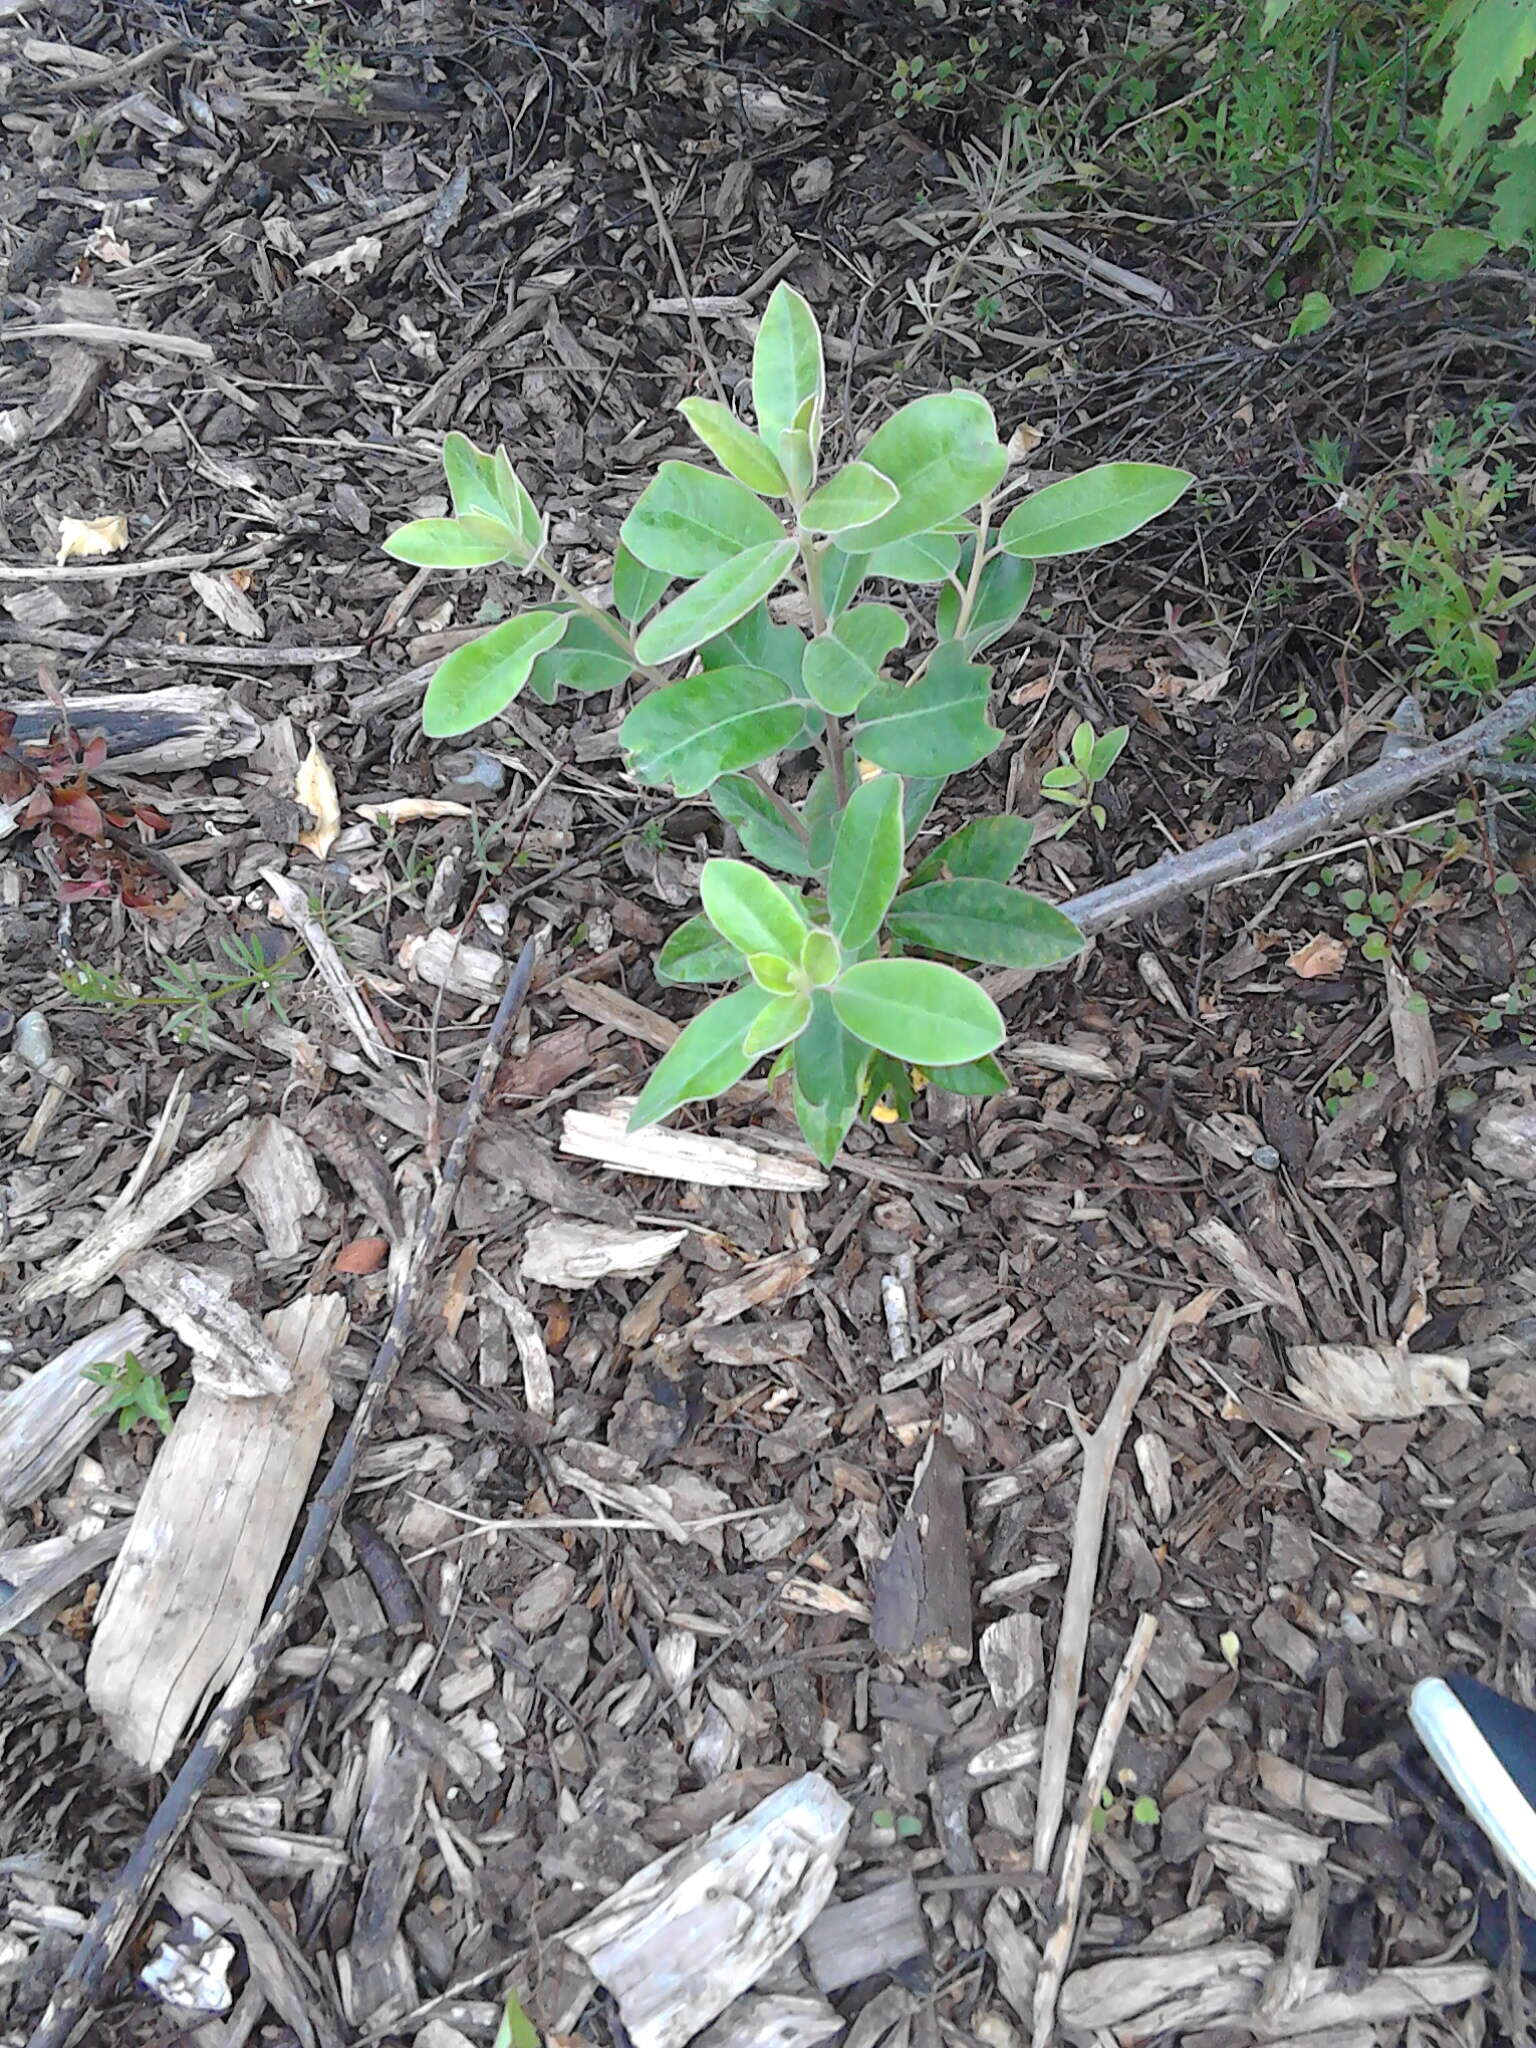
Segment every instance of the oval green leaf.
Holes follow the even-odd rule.
[[[383,551],[394,559],[421,568],[463,568],[487,566],[507,559],[517,547],[517,537],[506,527],[484,517],[467,520],[437,518],[411,522],[393,532],[382,543]]]
[[[893,482],[866,462],[854,460],[811,495],[800,511],[798,524],[806,532],[835,535],[864,527],[896,507],[899,494]]]
[[[672,579],[668,573],[647,568],[621,543],[616,551],[612,579],[614,606],[626,623],[634,624],[649,614],[660,600]]]
[[[679,408],[700,440],[730,474],[756,493],[774,497],[786,494],[789,485],[777,460],[759,436],[740,421],[723,403],[702,397],[693,397],[683,400]]]
[[[739,950],[720,937],[704,915],[696,915],[677,928],[668,938],[655,958],[654,967],[658,980],[668,985],[694,985],[737,980],[746,972],[746,962]]]
[[[903,959],[878,959],[848,967],[829,997],[842,1025],[867,1044],[898,1059],[922,1065],[951,1065],[981,1058],[1001,1045],[1005,1032],[1003,1018],[989,996],[957,970],[937,962]]]
[[[634,646],[639,661],[660,665],[692,651],[751,612],[782,580],[796,554],[795,542],[785,537],[740,552],[695,582],[642,629]]]
[[[774,996],[787,996],[797,992],[795,972],[790,963],[773,953],[765,952],[747,956],[747,967],[754,982]]]
[[[982,568],[975,599],[961,643],[972,656],[979,654],[1016,623],[1032,594],[1036,574],[1033,562],[1004,554],[991,557]],[[939,638],[956,638],[962,599],[951,582],[940,589],[935,616]],[[967,547],[958,574],[962,583],[967,582],[974,543]]]
[[[744,1039],[743,1050],[753,1058],[782,1047],[798,1037],[810,1019],[811,1002],[808,994],[801,992],[773,997],[750,1026]]]
[[[1359,250],[1352,265],[1350,277],[1350,291],[1355,296],[1366,296],[1380,288],[1387,280],[1396,266],[1397,258],[1394,250],[1375,244],[1368,244]]]
[[[913,685],[885,681],[869,692],[859,707],[855,743],[860,757],[903,776],[943,777],[974,765],[1000,745],[1003,735],[987,721],[991,668],[968,663],[962,648],[951,642],[937,648],[923,677]]]
[[[973,877],[1007,883],[1031,849],[1033,830],[1032,821],[1010,814],[970,821],[931,850],[911,876],[912,889],[929,882],[956,877]]]
[[[929,1082],[940,1091],[970,1096],[986,1097],[1006,1092],[1009,1085],[1007,1075],[994,1057],[988,1055],[979,1060],[945,1066],[933,1066],[925,1069]]]
[[[891,481],[899,494],[898,502],[885,515],[857,529],[860,548],[873,550],[927,531],[969,511],[998,484],[1007,468],[1007,453],[998,440],[992,409],[979,394],[964,391],[931,394],[907,404],[876,430],[859,458]]]
[[[867,574],[907,585],[928,586],[945,583],[957,570],[961,545],[959,537],[948,532],[929,532],[915,535],[880,548],[861,558],[861,565]]]
[[[720,777],[709,789],[709,800],[724,819],[735,828],[746,852],[758,861],[800,878],[812,875],[807,836],[792,827],[767,794],[743,776],[729,775]]]
[[[726,858],[706,860],[700,879],[700,893],[705,914],[718,932],[747,956],[768,952],[787,962],[797,962],[808,924],[803,908],[780,884],[746,863]]]
[[[904,848],[902,821],[903,786],[899,776],[882,774],[860,784],[850,795],[839,824],[827,884],[827,901],[832,933],[844,948],[855,952],[875,937],[900,881]]]
[[[794,1045],[794,1108],[797,1122],[811,1150],[822,1164],[830,1167],[859,1111],[865,1073],[871,1058],[870,1050],[841,1025],[826,994],[819,992],[813,996],[811,1020]]]
[[[1123,539],[1170,508],[1194,482],[1190,473],[1161,464],[1113,463],[1098,466],[1047,487],[1024,500],[1005,521],[999,541],[1007,553],[1035,560],[1051,559],[1095,548]]]
[[[566,630],[569,616],[546,611],[532,611],[505,622],[449,654],[433,674],[424,699],[422,721],[424,734],[432,738],[455,737],[495,717],[523,689],[537,656],[556,645]]]
[[[830,933],[819,927],[813,927],[805,936],[800,957],[800,968],[805,978],[814,988],[829,987],[836,979],[841,969],[842,961],[841,949]]]
[[[715,1001],[689,1023],[649,1077],[629,1117],[627,1128],[635,1132],[652,1124],[686,1102],[710,1098],[735,1084],[754,1062],[756,1056],[743,1050],[744,1037],[764,1008],[775,999],[752,983]]]
[[[633,655],[593,618],[577,612],[569,615],[566,630],[558,644],[537,657],[530,673],[527,687],[542,701],[550,704],[562,687],[586,694],[618,688],[634,671]]]
[[[646,567],[677,577],[700,578],[745,551],[785,538],[783,528],[769,506],[734,478],[680,461],[665,461],[620,528],[623,545]]]
[[[976,962],[1032,970],[1054,967],[1082,950],[1085,941],[1080,931],[1062,912],[1040,898],[993,880],[969,877],[947,881],[938,881],[904,892],[891,907],[887,922],[890,932],[904,942]]]
[[[778,449],[781,435],[794,427],[806,400],[814,400],[813,415],[819,412],[825,389],[823,350],[818,326],[811,308],[801,294],[782,281],[774,289],[762,319],[754,347],[751,375],[753,402],[759,432],[770,449]]]
[[[856,606],[834,622],[829,631],[815,638],[805,650],[803,661],[803,683],[812,700],[827,713],[843,717],[853,712],[880,677],[880,671],[889,655],[906,641],[908,628],[903,615],[894,606],[873,603]]]
[[[509,517],[499,491],[495,455],[481,452],[462,432],[452,431],[445,436],[442,451],[442,463],[456,516],[479,514],[519,530],[516,520]]]
[[[671,785],[679,795],[696,795],[711,785],[717,777],[755,764],[784,748],[800,731],[803,713],[777,678],[748,668],[706,671],[652,691],[627,714],[617,735],[639,780]]]

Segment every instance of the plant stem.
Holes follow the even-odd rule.
[[[799,548],[805,572],[806,591],[811,611],[813,633],[818,637],[826,632],[828,624],[824,600],[820,551],[808,535],[800,533]],[[849,791],[848,741],[841,722],[829,717],[822,740],[823,756],[832,775],[839,809],[846,804]]]
[[[599,627],[630,659],[641,673],[654,683],[663,684],[669,680],[661,670],[651,665],[640,662],[635,655],[633,639],[602,608],[593,604],[547,559],[539,565],[555,590],[581,614]]]
[[[760,769],[748,768],[741,773],[769,802],[783,823],[793,831],[804,844],[809,844],[809,834],[802,820],[794,810],[768,783]]]
[[[814,634],[819,636],[825,632],[827,623],[823,591],[821,558],[816,544],[808,535],[801,533],[798,538],[801,557],[805,570],[807,595],[809,600]]]
[[[980,580],[988,555],[986,544],[990,517],[991,499],[988,495],[980,504],[971,566],[962,599],[954,637],[962,641],[969,625],[979,591]]]

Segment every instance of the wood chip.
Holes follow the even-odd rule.
[[[735,1140],[656,1125],[632,1134],[625,1128],[634,1100],[619,1097],[602,1112],[568,1110],[563,1118],[561,1151],[634,1173],[692,1184],[809,1192],[826,1188],[829,1178],[822,1169],[803,1160],[760,1152]]]
[[[1305,1406],[1344,1432],[1354,1433],[1366,1422],[1415,1419],[1432,1409],[1467,1404],[1475,1398],[1470,1391],[1470,1365],[1465,1355],[1410,1352],[1404,1347],[1380,1348],[1367,1346],[1297,1345],[1288,1349],[1289,1388]]]
[[[1319,1777],[1269,1752],[1260,1751],[1255,1761],[1260,1782],[1274,1799],[1301,1812],[1349,1824],[1392,1826],[1391,1816],[1366,1795]]]
[[[86,1675],[87,1694],[118,1748],[145,1770],[161,1770],[205,1698],[218,1691],[234,1670],[257,1628],[304,1501],[331,1413],[330,1364],[346,1337],[349,1317],[342,1296],[304,1296],[266,1319],[265,1333],[285,1361],[293,1383],[286,1394],[233,1402],[196,1386],[159,1451],[100,1605]]]
[[[118,1274],[125,1289],[155,1320],[179,1336],[191,1353],[194,1379],[211,1392],[227,1398],[243,1400],[285,1393],[293,1383],[289,1363],[280,1347],[267,1336],[253,1315],[234,1300],[223,1277],[146,1249],[120,1264]]]
[[[275,1116],[264,1116],[257,1121],[250,1146],[238,1170],[239,1183],[266,1241],[267,1252],[273,1260],[284,1261],[298,1258],[304,1249],[303,1219],[315,1213],[324,1201],[324,1190],[309,1147],[298,1133]]]
[[[130,1351],[142,1359],[153,1330],[148,1318],[135,1308],[75,1341],[27,1376],[0,1401],[0,1510],[7,1512],[32,1504],[61,1477],[104,1424],[104,1389],[84,1376],[86,1367],[120,1363]]]
[[[974,1653],[968,1528],[962,1467],[954,1447],[941,1435],[930,1437],[915,1474],[911,1496],[887,1554],[873,1572],[873,1637],[876,1647],[899,1663],[914,1663],[935,1679],[969,1664]]]
[[[550,1218],[529,1229],[519,1271],[521,1281],[574,1289],[584,1289],[607,1277],[631,1277],[652,1271],[672,1254],[690,1234],[686,1229],[629,1229],[571,1218]]]
[[[562,1937],[614,1997],[635,2048],[679,2048],[755,1984],[803,1934],[829,1898],[853,1811],[826,1779],[812,1772],[767,1797],[739,1821],[653,1861]]]
[[[928,1931],[915,1884],[908,1873],[853,1898],[827,1906],[805,1932],[803,1940],[808,1967],[819,1989],[828,1996],[865,1978],[897,1971],[905,1964],[928,1959]]]
[[[193,1206],[236,1175],[256,1129],[251,1119],[240,1119],[159,1180],[128,1208],[111,1211],[101,1225],[51,1269],[35,1276],[17,1295],[17,1307],[27,1308],[61,1294],[79,1296],[91,1293],[111,1276],[123,1260],[150,1245]]]

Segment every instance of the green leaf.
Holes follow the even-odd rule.
[[[745,955],[771,953],[788,962],[797,962],[809,922],[799,901],[771,878],[745,863],[725,857],[705,861],[700,880],[700,893],[705,914],[718,932]]]
[[[840,1024],[827,995],[819,992],[813,997],[811,1020],[794,1047],[794,1108],[797,1122],[811,1150],[822,1164],[830,1167],[858,1113],[870,1051]]]
[[[903,584],[926,586],[943,583],[956,572],[960,554],[960,537],[946,532],[931,532],[918,534],[876,549],[862,560],[867,574]]]
[[[904,942],[977,962],[1033,970],[1054,966],[1082,951],[1085,940],[1076,926],[1059,910],[1038,897],[991,880],[969,877],[931,883],[904,892],[891,907],[887,921],[890,932]]]
[[[746,1034],[742,1049],[754,1058],[779,1048],[797,1038],[804,1029],[810,1017],[811,999],[807,993],[799,992],[786,995],[775,995],[760,1013]]]
[[[1288,334],[1289,339],[1303,338],[1325,327],[1333,316],[1333,303],[1325,292],[1311,291],[1305,294],[1289,325]]]
[[[758,604],[724,630],[701,645],[698,659],[706,670],[743,665],[780,677],[791,695],[803,696],[802,668],[807,638],[798,628],[773,624],[765,604]]]
[[[546,534],[544,522],[504,449],[498,448],[491,460],[495,489],[502,516],[518,535],[521,546],[516,558],[520,566],[527,566],[544,545]]]
[[[647,568],[621,543],[616,551],[612,579],[615,608],[626,622],[633,624],[647,615],[659,601],[672,579],[668,573]]]
[[[724,468],[755,493],[775,497],[785,495],[789,486],[777,460],[759,436],[740,421],[723,403],[700,396],[683,400],[679,408],[694,431]]]
[[[934,653],[925,675],[916,684],[881,683],[860,704],[854,740],[860,757],[899,774],[926,777],[950,775],[974,765],[1000,745],[1003,734],[987,722],[991,668],[970,664],[957,643],[943,643]]]
[[[804,499],[811,491],[816,477],[816,456],[810,432],[802,429],[790,429],[780,434],[777,446],[778,457],[787,479],[792,499]]]
[[[517,538],[507,527],[487,518],[477,517],[468,520],[448,519],[427,519],[411,522],[393,532],[382,543],[383,551],[394,559],[420,568],[461,568],[485,566],[505,560],[516,550]]]
[[[721,938],[705,916],[696,915],[677,928],[666,940],[653,964],[658,980],[668,985],[693,985],[738,980],[747,970],[747,964],[740,950]]]
[[[1036,574],[1033,562],[1004,554],[993,557],[983,565],[976,596],[962,644],[973,657],[1002,636],[1018,620],[1031,596]],[[940,590],[936,608],[936,626],[940,638],[955,638],[961,606],[960,595],[950,582]],[[968,581],[975,542],[968,544],[958,573],[962,584]]]
[[[463,433],[455,431],[445,437],[442,450],[442,462],[455,516],[480,515],[512,528],[514,533],[521,532],[520,507],[515,499],[511,507],[504,505],[499,487],[495,455],[479,451]]]
[[[1536,55],[1536,10],[1529,0],[1483,0],[1465,12],[1456,45],[1455,62],[1445,89],[1440,126],[1441,141],[1453,143],[1453,163],[1462,159],[1487,130],[1486,110],[1499,93],[1514,93],[1526,67]]]
[[[1031,821],[1009,814],[973,820],[934,847],[911,876],[910,888],[951,877],[973,877],[1005,884],[1009,880],[1030,851],[1033,829]]]
[[[502,2013],[492,2048],[541,2048],[540,2036],[515,1993],[509,1990],[505,1996]]]
[[[1379,245],[1370,244],[1359,250],[1351,267],[1350,288],[1352,295],[1359,297],[1366,296],[1380,288],[1392,273],[1397,261],[1395,252]]]
[[[641,630],[634,647],[639,661],[660,665],[692,651],[749,613],[781,581],[796,553],[795,543],[786,537],[743,551],[702,577],[659,613]]]
[[[1008,1076],[994,1057],[989,1055],[975,1061],[929,1067],[924,1070],[933,1086],[944,1092],[972,1096],[987,1097],[1008,1091]]]
[[[536,610],[514,617],[450,653],[438,667],[427,688],[422,715],[423,732],[430,738],[456,737],[498,715],[522,690],[539,655],[557,644],[568,627],[568,615]]]
[[[629,653],[593,619],[582,613],[567,614],[566,630],[558,644],[537,657],[528,679],[528,687],[542,702],[551,703],[561,687],[587,693],[616,689],[633,673],[634,663]]]
[[[815,316],[803,296],[782,281],[774,289],[762,319],[754,347],[751,375],[753,403],[759,431],[769,448],[779,449],[781,434],[796,427],[797,417],[808,400],[813,402],[813,418],[824,398],[825,378],[822,343]]]
[[[709,799],[721,816],[735,828],[748,855],[793,876],[808,877],[813,873],[806,838],[792,829],[766,794],[743,776],[725,775],[709,787]]]
[[[619,729],[620,745],[630,754],[635,775],[648,783],[670,784],[680,796],[699,794],[721,775],[753,765],[781,750],[801,731],[802,709],[789,699],[779,679],[747,668],[707,671],[652,691],[627,714]]]
[[[746,956],[747,966],[753,981],[772,995],[785,996],[800,992],[795,977],[795,970],[788,961],[771,952],[761,952]]]
[[[958,391],[926,395],[901,408],[872,435],[859,459],[889,479],[899,494],[898,503],[880,517],[858,529],[859,547],[872,550],[926,532],[966,512],[995,487],[1007,469],[1007,453],[998,440],[991,406],[977,393]]]
[[[909,847],[933,809],[945,785],[946,776],[931,777],[907,777],[904,786],[903,809],[904,840]]]
[[[1005,1034],[1004,1022],[990,996],[955,969],[935,962],[905,959],[876,959],[848,967],[829,997],[839,1020],[862,1041],[898,1059],[923,1065],[960,1063],[981,1058],[1001,1044]]]
[[[829,630],[804,648],[803,685],[814,702],[831,715],[845,716],[853,712],[879,679],[882,666],[892,651],[906,642],[908,627],[902,613],[890,605],[867,602],[844,613]]]
[[[783,527],[769,506],[735,479],[681,461],[665,461],[620,528],[622,542],[643,565],[671,576],[698,578],[727,563],[744,551],[786,539]]]
[[[801,815],[809,836],[809,854],[814,873],[821,874],[830,866],[840,814],[840,806],[834,777],[829,769],[823,768],[816,776],[801,808]]]
[[[827,987],[836,980],[842,964],[841,948],[831,934],[819,927],[814,927],[805,934],[800,957],[800,968],[807,981],[815,988]]]
[[[823,604],[828,620],[835,620],[851,603],[868,570],[867,558],[845,552],[835,544],[823,544],[820,550]],[[900,542],[897,547],[908,545]]]
[[[1435,283],[1452,282],[1468,274],[1494,247],[1492,237],[1471,229],[1455,227],[1442,227],[1434,230],[1404,258],[1404,266],[1408,273],[1420,281]]]
[[[1528,128],[1531,132],[1530,143],[1510,143],[1500,148],[1496,159],[1498,172],[1493,194],[1494,206],[1490,219],[1490,227],[1501,250],[1512,250],[1536,242],[1536,117],[1528,117],[1516,134],[1522,137]]]
[[[855,460],[813,493],[801,510],[798,523],[804,531],[832,535],[862,528],[894,509],[900,495],[891,480],[865,462]]]
[[[1194,482],[1189,472],[1159,464],[1115,463],[1098,466],[1048,486],[1023,501],[1006,520],[999,539],[1007,553],[1031,559],[1051,559],[1099,547],[1123,539],[1170,508]]]
[[[631,1132],[646,1128],[685,1103],[718,1095],[745,1075],[757,1056],[743,1050],[744,1037],[762,1011],[775,999],[754,984],[716,1000],[688,1024],[648,1078],[626,1125]]]
[[[827,901],[832,932],[843,947],[856,952],[875,936],[900,881],[904,847],[901,812],[903,789],[899,776],[882,774],[860,784],[851,792],[839,823],[827,884]]]

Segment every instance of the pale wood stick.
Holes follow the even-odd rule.
[[[1156,1616],[1146,1615],[1138,1623],[1112,1687],[1088,1757],[1071,1834],[1068,1838],[1057,1895],[1056,1921],[1044,1947],[1033,2000],[1033,2048],[1049,2048],[1056,2032],[1056,2009],[1075,1937],[1095,1813],[1099,1806],[1119,1739],[1157,1630]]]
[[[1175,1323],[1175,1311],[1166,1302],[1157,1308],[1139,1351],[1122,1369],[1119,1383],[1099,1427],[1083,1440],[1083,1467],[1074,1525],[1073,1548],[1052,1679],[1039,1781],[1033,1860],[1035,1870],[1048,1870],[1062,1818],[1070,1754],[1100,1558],[1111,1479],[1133,1412],[1165,1349]]]

